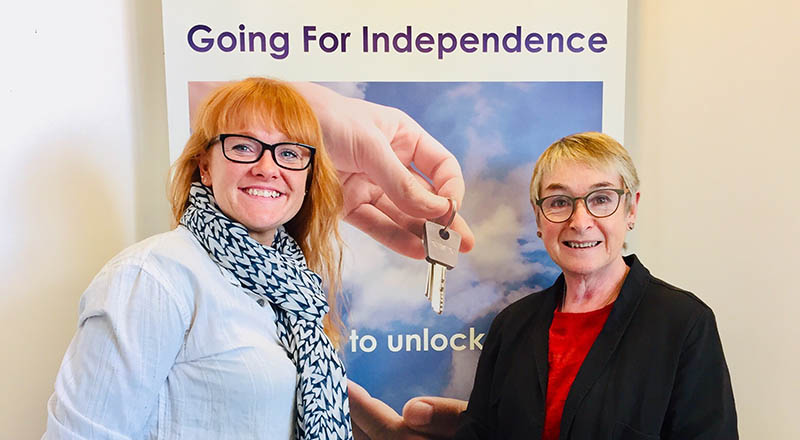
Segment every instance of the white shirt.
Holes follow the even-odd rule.
[[[46,439],[288,439],[293,436],[297,373],[295,367],[278,341],[273,310],[267,302],[263,308],[241,287],[233,275],[217,266],[188,230],[181,226],[172,231],[154,236],[130,247],[111,260],[98,274],[84,293],[80,301],[78,329],[66,352],[56,379],[55,390],[49,401]]]

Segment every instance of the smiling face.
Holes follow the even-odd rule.
[[[212,188],[217,203],[223,213],[233,220],[243,224],[254,239],[267,246],[271,245],[276,229],[293,218],[301,208],[305,197],[306,183],[310,167],[300,171],[284,169],[275,164],[269,151],[265,151],[259,162],[246,164],[232,162],[225,158],[219,141],[209,147],[199,161],[199,166],[204,185]],[[248,127],[243,130],[230,132],[250,136],[269,144],[291,140],[284,134],[274,129],[266,129],[262,127]]]
[[[540,212],[540,208],[536,207],[537,222],[546,249],[550,257],[563,271],[565,275],[596,278],[611,274],[625,265],[621,254],[629,224],[635,221],[639,194],[622,196],[618,210],[610,216],[603,218],[596,218],[587,211],[583,201],[577,201],[573,214],[567,221],[560,223],[549,222]],[[555,195],[565,195],[573,197],[581,197],[594,190],[604,188],[625,189],[620,175],[610,169],[600,169],[572,161],[562,161],[542,177],[540,198]],[[634,197],[629,209],[626,197]]]

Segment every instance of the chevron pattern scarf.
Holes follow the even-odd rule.
[[[215,263],[236,276],[244,288],[268,301],[274,309],[279,340],[297,368],[298,378],[296,402],[297,410],[295,436],[296,440],[325,439],[352,439],[345,369],[327,335],[323,332],[322,319],[329,309],[320,276],[308,269],[302,251],[293,238],[281,227],[277,230],[272,247],[264,246],[251,237],[244,226],[226,217],[217,206],[210,188],[194,182],[190,190],[189,203],[180,222],[191,231]]]

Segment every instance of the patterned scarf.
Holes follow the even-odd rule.
[[[191,186],[189,202],[180,222],[189,229],[207,251],[214,262],[236,276],[244,288],[269,301],[275,312],[278,338],[298,370],[298,381],[296,401],[297,409],[295,438],[299,440],[314,439],[352,439],[345,370],[330,341],[323,331],[322,319],[329,309],[319,275],[307,268],[302,250],[282,226],[277,229],[272,247],[263,246],[251,237],[244,226],[227,218],[219,209],[210,189],[198,183]]]

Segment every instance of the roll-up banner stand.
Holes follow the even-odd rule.
[[[559,273],[536,236],[536,226],[528,192],[534,161],[548,145],[564,135],[585,131],[603,131],[623,142],[627,3],[623,0],[554,2],[537,0],[496,2],[468,0],[385,2],[363,1],[255,1],[164,0],[163,6],[170,159],[176,160],[189,136],[192,107],[218,83],[259,75],[295,82],[317,82],[340,94],[402,110],[457,157],[467,189],[459,212],[475,234],[475,249],[459,256],[458,267],[447,272],[445,311],[437,316],[424,296],[427,263],[398,254],[344,221],[341,226],[346,246],[343,271],[346,302],[343,316],[347,329],[341,352],[351,378],[398,411],[409,398],[420,395],[439,395],[466,399],[471,389],[475,368],[489,325],[497,312],[513,301],[550,285]],[[405,163],[414,173],[425,165]]]

